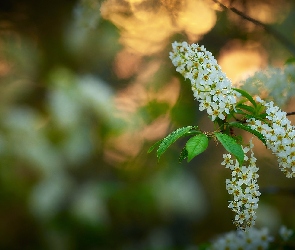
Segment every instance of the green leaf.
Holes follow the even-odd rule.
[[[244,104],[240,104],[235,107],[237,108],[248,111],[249,112],[252,114],[255,114],[256,112],[256,110],[252,107]]]
[[[244,97],[250,101],[253,105],[255,108],[257,105],[257,104],[250,94],[247,92],[241,89],[233,88],[234,90],[238,92]]]
[[[187,149],[186,151],[186,147],[184,147],[181,152],[179,158],[179,163],[180,163],[185,159],[187,158],[188,154]]]
[[[162,139],[160,140],[155,143],[148,149],[147,153],[151,153],[154,149],[156,147],[159,145],[160,145],[160,143],[164,140]]]
[[[169,104],[164,102],[158,102],[153,100],[153,101],[148,102],[147,104],[139,108],[137,111],[139,115],[143,120],[146,124],[150,124],[160,116],[163,114],[167,113],[167,111],[169,108]]]
[[[178,139],[183,136],[187,135],[190,131],[191,129],[196,128],[193,126],[186,126],[188,127],[183,127],[176,130],[171,133],[163,139],[162,140],[157,151],[157,154],[158,160],[164,152]]]
[[[263,142],[266,147],[266,140],[264,136],[259,132],[255,130],[253,130],[250,126],[236,122],[232,122],[234,123],[230,123],[229,126],[234,127],[236,127],[244,130],[249,132],[254,135]]]
[[[245,113],[242,109],[236,108],[234,113],[237,114],[247,115],[247,113]]]
[[[202,243],[200,246],[199,244],[197,249],[200,250],[206,250],[210,249],[211,244],[209,243]]]
[[[199,244],[197,249],[200,250],[207,250],[211,248],[209,247],[213,246],[209,243],[201,243],[200,246]]]
[[[263,105],[259,103],[257,106],[256,111],[256,115],[265,114],[266,114],[265,111],[265,106],[263,106]]]
[[[291,57],[287,59],[285,63],[285,65],[291,64],[295,63],[295,58],[293,57]]]
[[[229,135],[218,132],[216,132],[214,133],[216,137],[228,152],[234,155],[237,159],[240,165],[242,165],[244,160],[244,153],[242,148],[240,144],[239,144],[231,137]]]
[[[208,146],[208,139],[206,135],[204,134],[199,134],[189,139],[186,144],[186,148],[188,156],[188,162],[189,162],[196,156],[205,151]]]
[[[245,118],[248,119],[255,118],[253,119],[260,120],[266,122],[265,120],[267,115],[267,113],[262,113],[258,115],[255,115],[245,114]]]

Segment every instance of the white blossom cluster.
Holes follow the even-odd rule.
[[[221,164],[228,168],[232,171],[232,179],[226,179],[226,188],[229,194],[233,195],[233,201],[230,201],[228,206],[232,211],[236,213],[234,223],[238,229],[244,230],[252,227],[255,223],[256,216],[256,212],[255,212],[258,207],[259,195],[260,197],[259,187],[257,183],[257,178],[260,176],[257,174],[258,168],[256,165],[256,159],[252,150],[253,146],[252,140],[248,147],[243,147],[244,155],[244,165],[240,166],[239,161],[231,159],[231,154],[224,154],[223,157],[224,160]],[[247,155],[248,152],[249,158]]]
[[[285,112],[281,110],[278,106],[275,106],[273,102],[266,102],[257,97],[257,100],[265,107],[266,117],[268,121],[266,122],[252,118],[247,120],[252,129],[254,129],[262,134],[266,139],[266,146],[277,156],[280,169],[285,173],[286,177],[290,178],[295,177],[295,126],[291,125],[290,121],[287,117]]]
[[[200,111],[206,110],[213,122],[217,119],[226,120],[228,114],[235,110],[237,99],[241,96],[232,86],[230,81],[222,71],[214,57],[204,47],[197,44],[189,44],[185,42],[179,43],[175,41],[172,45],[173,49],[169,56],[177,71],[190,80],[194,96],[199,102],[199,107]],[[233,201],[230,201],[229,206],[236,214],[234,222],[238,229],[245,230],[250,228],[255,224],[256,214],[260,194],[257,182],[258,177],[255,157],[252,150],[253,146],[251,141],[248,147],[243,147],[244,155],[244,163],[242,167],[237,160],[233,160],[231,154],[224,154],[222,165],[224,165],[232,171],[232,178],[226,180],[226,188],[229,194],[233,194]],[[295,128],[287,118],[286,112],[284,112],[277,106],[275,106],[273,101],[266,102],[257,97],[257,101],[264,107],[266,117],[256,118],[250,118],[246,120],[247,124],[254,130],[259,132],[266,138],[266,146],[277,156],[280,169],[285,173],[288,178],[295,177]],[[295,76],[294,65],[287,65],[283,72],[277,69],[268,71],[264,73],[257,73],[252,80],[252,84],[241,86],[254,96],[258,92],[263,95],[262,87],[266,86],[277,101],[277,103],[285,102],[290,96],[295,94]],[[282,89],[283,83],[287,83],[287,90]],[[267,82],[268,86],[262,85]]]
[[[277,105],[281,106],[285,105],[288,100],[295,95],[295,64],[290,64],[281,69],[270,67],[265,70],[256,72],[254,75],[239,83],[242,85],[239,87],[246,91],[253,96],[258,95],[258,94],[265,99],[269,101],[274,101]]]
[[[273,238],[269,233],[267,228],[259,229],[253,227],[246,231],[233,231],[229,232],[215,240],[209,249],[212,250],[225,250],[232,249],[255,250],[259,250],[268,249],[269,245],[273,240]]]
[[[217,62],[210,52],[209,52],[202,46],[195,44],[190,45],[185,42],[179,43],[175,41],[172,45],[173,50],[169,56],[173,64],[176,68],[176,71],[182,74],[186,78],[190,79],[194,96],[200,103],[199,107],[200,111],[206,110],[213,122],[217,117],[224,121],[227,114],[229,114],[231,109],[233,109],[236,103],[236,98],[240,94],[232,89],[230,80],[226,76],[221,70],[221,69]]]

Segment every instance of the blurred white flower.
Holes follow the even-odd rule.
[[[276,206],[271,204],[266,203],[262,201],[260,201],[259,204],[259,206],[257,210],[257,215],[256,224],[260,226],[267,227],[270,231],[270,232],[274,233],[277,229],[281,223],[281,215]]]
[[[212,244],[209,248],[211,250],[225,250],[229,249],[236,250],[240,249],[247,250],[259,250],[268,249],[270,242],[273,241],[273,237],[269,235],[268,229],[267,228],[257,229],[253,227],[251,228],[250,228],[246,231],[232,231],[225,234],[214,240]]]
[[[256,72],[254,75],[249,77],[245,80],[240,83],[240,88],[246,91],[253,96],[262,94],[264,99],[268,101],[273,101],[281,107],[285,105],[289,100],[289,99],[295,95],[295,64],[288,64],[281,69],[277,68],[270,67],[264,70]]]
[[[62,167],[62,160],[56,148],[51,143],[45,135],[45,131],[43,127],[39,128],[42,118],[37,112],[27,108],[15,108],[6,111],[8,112],[3,114],[3,116],[2,126],[4,126],[6,132],[2,139],[5,141],[5,149],[9,151],[12,155],[28,162],[44,175],[48,176]]]
[[[157,176],[153,178],[151,185],[154,191],[159,208],[163,215],[168,217],[172,216],[176,214],[180,214],[185,215],[191,218],[199,218],[203,216],[206,212],[206,208],[207,208],[205,195],[203,191],[201,186],[194,177],[183,171],[177,171],[170,173],[162,173]]]
[[[41,219],[47,220],[48,219],[52,219],[52,217],[56,215],[59,211],[68,206],[70,200],[69,196],[73,187],[73,183],[70,177],[65,173],[61,170],[56,172],[52,175],[44,179],[34,187],[31,194],[30,203],[31,210],[33,211],[34,215]]]
[[[100,17],[100,1],[94,0],[80,0],[74,9],[74,14],[76,23],[83,27],[88,27],[93,29],[97,27],[99,23]]]
[[[114,114],[115,110],[114,102],[113,97],[114,99],[114,93],[111,87],[99,78],[90,75],[86,75],[78,78],[77,91],[79,95],[82,105],[94,111],[98,117],[100,117],[110,124],[110,126],[114,126],[115,122],[114,122],[112,114]]]
[[[73,202],[71,206],[71,211],[74,216],[80,220],[90,224],[95,225],[98,223],[107,223],[109,219],[109,216],[105,200],[104,201],[103,187],[100,185],[96,185],[92,183],[88,183],[83,186],[78,188],[74,194],[74,198]]]
[[[287,241],[293,234],[294,233],[293,230],[287,228],[286,226],[282,225],[279,230],[279,234],[284,241]]]

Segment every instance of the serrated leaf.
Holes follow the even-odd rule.
[[[176,130],[171,133],[162,140],[157,151],[157,154],[158,160],[164,152],[178,139],[183,136],[187,135],[188,132],[193,128],[195,127],[191,126],[186,126],[188,127],[183,127]]]
[[[179,163],[180,163],[185,159],[187,158],[188,154],[188,153],[185,147],[184,147],[181,152],[179,158]]]
[[[252,114],[255,114],[256,110],[252,107],[244,104],[240,104],[235,107],[237,108],[248,111],[249,112]]]
[[[241,109],[236,108],[235,110],[235,114],[248,115],[247,113],[246,113]]]
[[[257,105],[257,104],[250,94],[247,92],[241,89],[233,88],[234,90],[238,92],[244,97],[250,101],[253,105],[255,108]]]
[[[242,166],[244,159],[244,153],[242,148],[240,144],[239,144],[231,137],[229,135],[218,132],[215,132],[214,134],[219,141],[229,153],[233,154],[237,159],[240,165]]]
[[[254,118],[256,120],[260,120],[266,122],[265,120],[267,115],[268,115],[267,113],[263,113],[258,115],[253,116],[255,115],[245,114],[245,118],[248,119]]]
[[[204,134],[199,134],[189,139],[186,144],[186,148],[188,156],[187,157],[188,162],[189,162],[196,156],[205,151],[208,146],[208,139],[206,135]]]
[[[259,132],[251,128],[250,126],[236,122],[233,123],[230,123],[229,126],[234,127],[236,127],[244,130],[249,132],[254,135],[263,142],[266,147],[266,140],[264,136]]]
[[[160,140],[155,143],[148,149],[147,153],[151,153],[155,148],[156,147],[159,145],[160,145],[160,143],[164,140],[162,139]]]

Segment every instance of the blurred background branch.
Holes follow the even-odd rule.
[[[241,11],[240,11],[234,7],[231,7],[231,6],[234,2],[235,1],[231,1],[229,6],[227,6],[221,3],[220,1],[216,0],[211,0],[213,1],[222,7],[223,9],[232,11],[232,12],[236,14],[242,18],[248,21],[253,23],[258,26],[261,26],[263,29],[274,37],[291,52],[294,57],[295,55],[295,45],[275,29],[269,25],[263,23],[254,18],[247,15]]]

